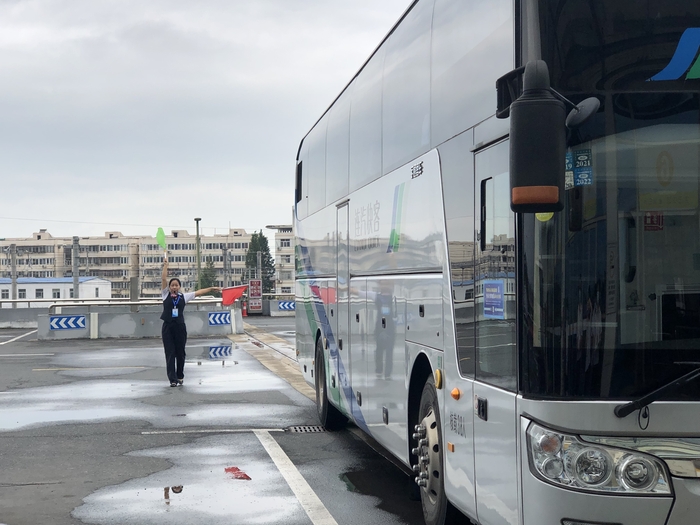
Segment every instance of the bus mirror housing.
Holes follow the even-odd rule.
[[[511,209],[515,212],[534,213],[559,211],[563,210],[565,160],[566,148],[566,120],[567,116],[564,102],[555,96],[551,90],[548,68],[544,61],[538,60],[526,63],[523,75],[523,94],[510,105],[510,161]]]

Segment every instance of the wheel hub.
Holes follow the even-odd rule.
[[[417,443],[417,447],[412,449],[412,454],[418,456],[418,462],[413,466],[413,470],[417,475],[414,482],[421,487],[433,502],[438,497],[439,482],[442,475],[441,470],[439,440],[437,424],[434,410],[430,410],[423,419],[420,424],[415,426],[413,438]]]

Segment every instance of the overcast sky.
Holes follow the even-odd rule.
[[[353,76],[410,4],[410,0],[0,0],[0,238],[28,237],[45,227],[53,236],[102,235],[107,231],[120,231],[126,235],[155,235],[157,228],[194,230],[194,217],[200,217],[203,234],[225,233],[229,227],[258,230],[269,224],[291,224],[295,157],[300,140]]]

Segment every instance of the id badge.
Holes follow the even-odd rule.
[[[172,318],[176,318],[179,317],[179,312],[177,308],[173,308],[172,313]]]

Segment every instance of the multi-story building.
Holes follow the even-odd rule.
[[[163,250],[158,244],[154,236],[126,236],[118,232],[107,232],[104,237],[54,238],[47,230],[43,229],[30,238],[0,239],[0,277],[12,278],[13,260],[17,278],[64,278],[73,276],[73,244],[76,239],[79,252],[78,265],[79,277],[97,277],[111,281],[111,297],[129,297],[132,278],[137,278],[142,297],[160,297]],[[174,230],[167,237],[170,277],[179,277],[186,291],[194,289],[198,273],[198,252],[200,271],[206,269],[208,260],[212,262],[216,276],[216,286],[229,286],[245,283],[245,257],[251,237],[244,229],[231,229],[226,233],[199,237],[199,252],[197,248],[197,237],[184,230]]]
[[[213,265],[216,275],[215,285],[223,287],[239,285],[248,280],[245,270],[245,261],[251,235],[242,229],[231,229],[225,234],[216,234],[212,236],[200,236],[199,266],[197,256],[197,237],[184,230],[174,230],[166,239],[168,249],[169,277],[179,277],[185,290],[194,290],[198,277],[198,271],[204,271],[209,261]],[[160,296],[163,258],[163,250],[154,237],[142,237],[140,248],[140,271],[141,295],[147,297]]]
[[[294,240],[293,225],[269,225],[265,228],[276,230],[275,235],[275,292],[278,294],[285,294],[294,293],[295,273]]]

